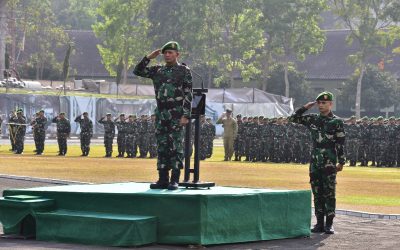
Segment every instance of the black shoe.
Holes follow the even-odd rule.
[[[171,176],[171,180],[168,186],[168,190],[177,190],[179,187],[179,183],[180,171],[179,169],[177,170],[172,170]]]
[[[169,171],[165,169],[161,169],[159,170],[158,171],[159,175],[159,179],[157,182],[150,184],[150,189],[167,189],[169,185]]]
[[[326,218],[326,224],[324,230],[326,234],[334,234],[335,232],[333,226],[333,220],[334,216],[330,216]]]
[[[311,230],[312,233],[320,233],[325,232],[324,223],[324,216],[318,216],[317,219],[317,224],[315,224],[313,228]]]

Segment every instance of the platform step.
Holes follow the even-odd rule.
[[[138,246],[155,243],[157,239],[157,219],[153,216],[142,216],[119,214],[79,211],[63,210],[58,210],[53,212],[37,213],[36,218],[36,236],[37,240],[63,242],[72,242],[84,244],[92,244],[110,246]]]

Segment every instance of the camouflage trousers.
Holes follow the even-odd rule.
[[[17,132],[15,139],[15,149],[17,153],[22,153],[24,150],[24,143],[25,135],[23,134],[18,134]]]
[[[80,134],[80,138],[81,150],[83,154],[88,154],[90,150],[90,146],[91,140],[92,135],[91,134],[86,132],[83,132]]]
[[[124,133],[118,133],[117,139],[118,151],[118,152],[120,155],[124,155],[126,147],[126,134]]]
[[[180,120],[179,119],[161,120],[160,117],[160,113],[156,111],[156,127],[157,153],[157,170],[164,169],[170,170],[171,169],[177,170],[183,168],[184,155],[183,150],[183,127],[179,124]]]
[[[137,152],[137,140],[135,134],[129,134],[131,133],[127,134],[126,135],[126,146],[125,150],[127,154],[129,157],[136,156]]]
[[[149,151],[149,145],[148,134],[142,134],[144,135],[140,135],[138,139],[138,145],[141,157],[146,157]]]
[[[210,136],[206,138],[207,150],[206,154],[206,158],[210,158],[212,156],[213,152],[213,138],[214,140],[213,136]]]
[[[310,182],[312,191],[314,198],[315,216],[335,216],[336,202],[336,178],[337,172],[336,167],[335,160],[327,159],[327,157],[322,153],[320,149],[314,149],[311,156],[312,157],[310,165]]]
[[[104,134],[104,143],[106,154],[111,154],[113,151],[113,144],[114,134],[106,134],[108,133]]]
[[[68,135],[65,133],[57,133],[57,140],[59,148],[59,154],[65,155],[67,152],[67,139]]]
[[[245,155],[245,141],[240,137],[238,135],[234,141],[234,152],[235,156],[240,157]]]
[[[347,140],[346,141],[346,159],[352,162],[356,162],[358,158],[359,148],[359,141],[356,139],[349,139]]]
[[[38,153],[43,153],[44,149],[45,137],[45,133],[44,131],[42,132],[35,132],[34,135],[34,139],[36,151]]]
[[[156,157],[157,157],[157,141],[155,136],[150,136],[148,146],[149,153],[151,158]]]

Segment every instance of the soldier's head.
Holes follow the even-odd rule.
[[[226,115],[228,118],[231,117],[232,113],[232,110],[228,108],[226,110]]]
[[[174,41],[171,41],[167,43],[162,47],[161,51],[164,57],[164,61],[168,64],[176,64],[179,57],[180,46],[179,43],[178,43]]]
[[[211,118],[207,117],[206,120],[207,123],[211,124],[212,122]]]
[[[85,119],[89,118],[88,117],[88,112],[83,112],[83,114],[82,114]]]
[[[247,122],[248,121],[247,117],[243,117],[242,120],[243,122]]]
[[[131,122],[133,122],[135,118],[134,117],[133,115],[129,115],[128,117],[128,121]]]
[[[112,114],[111,113],[108,113],[106,114],[106,118],[109,122],[112,118]]]
[[[206,119],[205,115],[200,115],[200,120],[203,124],[206,120]]]
[[[18,110],[17,111],[17,117],[22,117],[23,115],[23,111],[24,110],[20,109]]]
[[[349,123],[354,125],[355,123],[356,125],[357,118],[356,120],[356,116],[351,116],[349,120]]]
[[[316,100],[319,110],[319,112],[323,115],[327,115],[331,112],[332,108],[333,94],[330,92],[325,91],[325,92],[320,93],[317,97]]]
[[[154,114],[151,115],[151,120],[154,122],[156,119],[156,115]]]
[[[237,121],[242,121],[242,115],[240,114],[239,113],[236,117]]]
[[[64,119],[65,117],[65,112],[61,112],[60,114],[59,112],[59,117],[60,119]]]
[[[248,117],[248,121],[249,123],[253,122],[253,118],[252,117]]]
[[[396,118],[393,116],[389,118],[389,124],[394,125],[396,122]]]
[[[40,117],[44,117],[45,112],[44,111],[43,109],[38,112],[39,116]]]
[[[123,113],[121,113],[119,117],[121,121],[125,120],[125,114]]]
[[[377,119],[377,123],[380,125],[384,124],[384,118],[381,116],[380,115]]]

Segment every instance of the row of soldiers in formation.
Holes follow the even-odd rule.
[[[139,158],[146,158],[148,154],[151,159],[157,157],[157,143],[155,135],[155,115],[143,115],[138,119],[136,115],[130,115],[126,118],[125,114],[121,114],[113,120],[111,112],[97,122],[104,126],[104,144],[106,153],[104,157],[111,157],[113,150],[113,144],[116,133],[116,129],[118,130],[117,137],[118,153],[117,157],[135,158],[139,152]],[[22,114],[24,110],[20,109],[11,113],[8,122],[11,146],[11,150],[16,154],[22,154],[24,149],[24,142],[27,126],[31,124],[36,149],[35,151],[38,156],[43,154],[48,123],[44,110],[39,110],[28,125],[26,117]],[[211,122],[210,118],[207,119],[203,116],[201,120],[200,133],[200,159],[203,160],[212,156],[213,142],[215,135],[215,127]],[[76,117],[74,121],[80,124],[80,140],[82,156],[88,156],[90,151],[90,145],[93,134],[93,122],[89,119],[87,111]],[[58,116],[54,117],[51,122],[56,124],[57,132],[57,139],[60,156],[65,156],[67,152],[67,140],[71,132],[71,122],[65,117],[65,113],[61,112]],[[192,126],[191,146],[193,144],[194,126]],[[192,151],[192,146],[189,150]]]
[[[260,162],[265,162],[269,161],[278,163],[289,162],[305,164],[309,162],[310,154],[312,147],[313,147],[310,134],[306,127],[302,125],[288,122],[286,118],[281,117],[272,119],[261,117],[243,117],[237,114],[238,131],[237,136],[234,142],[234,149],[235,161],[241,161],[243,156],[245,161]],[[345,121],[346,144],[345,148],[346,160],[350,166],[355,166],[358,161],[360,166],[367,166],[371,162],[371,166],[384,167],[400,167],[400,118],[396,118],[392,117],[386,120],[382,117],[372,118],[364,117],[358,121],[354,116]]]
[[[364,117],[358,121],[355,116],[345,122],[346,142],[346,158],[349,162],[350,166],[355,166],[359,162],[359,166],[368,166],[369,162],[371,162],[371,166],[384,167],[400,167],[400,118],[391,117],[388,119],[384,119],[383,117],[373,118]]]

